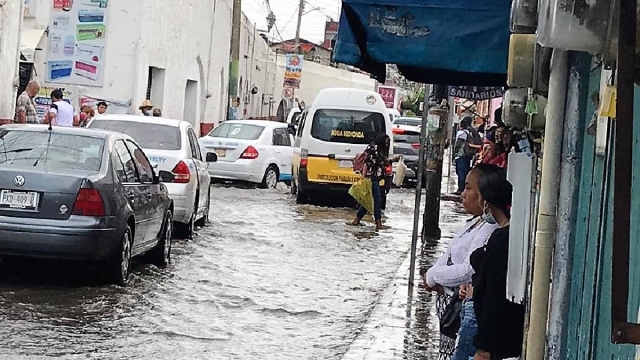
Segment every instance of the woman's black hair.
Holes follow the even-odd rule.
[[[379,152],[381,152],[384,156],[388,156],[389,155],[390,147],[389,149],[390,144],[391,143],[387,143],[387,139],[390,142],[390,137],[385,134],[381,134],[377,136],[373,142],[373,145],[376,145]]]
[[[510,218],[511,213],[510,209],[511,207],[513,187],[506,177],[506,170],[495,165],[491,164],[479,164],[473,169],[478,172],[478,187],[481,197],[488,203],[496,207],[505,213],[506,216]]]

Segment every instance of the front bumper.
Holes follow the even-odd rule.
[[[67,220],[28,219],[0,216],[0,256],[12,256],[69,260],[85,260],[94,261],[103,259],[115,252],[120,240],[120,230],[116,217],[95,218],[91,217],[72,216]]]

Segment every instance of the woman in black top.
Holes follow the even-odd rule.
[[[381,214],[381,200],[382,198],[380,186],[380,180],[384,178],[385,168],[389,162],[390,138],[387,134],[382,134],[377,136],[373,142],[369,145],[365,151],[366,156],[363,176],[371,179],[374,204],[374,217],[376,225],[376,229],[382,229]],[[362,205],[358,210],[356,218],[350,225],[359,225],[362,218],[366,215],[367,211]]]
[[[483,218],[489,223],[497,223],[500,227],[494,231],[484,247],[480,248],[473,252],[470,258],[470,262],[475,272],[473,279],[473,285],[468,292],[473,298],[475,314],[477,322],[477,332],[474,342],[476,350],[474,360],[499,360],[520,356],[522,348],[525,310],[524,305],[517,304],[507,300],[506,296],[509,241],[510,208],[512,192],[512,185],[506,178],[506,172],[494,165],[480,164],[477,169],[482,173],[479,179],[480,204],[483,209]]]

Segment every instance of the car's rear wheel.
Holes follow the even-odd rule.
[[[151,251],[149,255],[151,263],[159,267],[165,267],[169,264],[170,260],[172,243],[173,229],[173,216],[171,210],[167,210],[163,223],[162,231],[161,236],[156,246]]]
[[[107,276],[110,282],[120,286],[124,286],[129,282],[131,269],[133,240],[132,231],[128,223],[121,237],[117,251],[107,260]]]
[[[202,218],[197,221],[195,225],[199,227],[205,227],[209,221],[209,215],[211,199],[211,190],[210,187],[207,193],[206,207]]]
[[[187,239],[192,240],[195,232],[195,227],[197,215],[197,210],[199,201],[198,200],[198,195],[196,197],[192,213],[190,219],[187,224],[181,223],[176,223],[176,229],[179,237]],[[199,189],[196,189],[196,194],[200,194],[199,193]]]
[[[279,173],[277,167],[270,165],[265,172],[261,186],[264,188],[269,189],[275,189],[277,185],[279,177]]]

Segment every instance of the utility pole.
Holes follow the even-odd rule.
[[[20,35],[22,25],[24,1],[0,1],[0,18],[4,20],[0,27],[0,62],[3,66],[0,67],[0,98],[4,99],[0,103],[0,125],[12,121],[15,115],[15,105],[17,86],[17,77],[19,73]]]
[[[446,143],[448,138],[449,122],[449,109],[447,91],[447,87],[442,85],[434,85],[429,100],[428,110],[425,103],[425,111],[428,111],[428,124],[427,140],[425,162],[426,191],[425,208],[423,219],[422,239],[424,244],[432,240],[438,240],[441,236],[441,230],[439,226],[440,212],[440,203],[443,169],[443,162]]]
[[[227,116],[227,120],[234,120],[238,118],[239,107],[238,94],[239,63],[240,57],[240,46],[242,11],[241,10],[241,0],[233,0],[232,21],[232,27],[230,47],[230,57],[229,74],[228,93]]]
[[[302,52],[300,46],[300,41],[301,23],[304,12],[305,0],[300,0],[298,10],[297,26],[296,30],[295,43],[296,48],[295,49],[297,54],[301,54]]]

